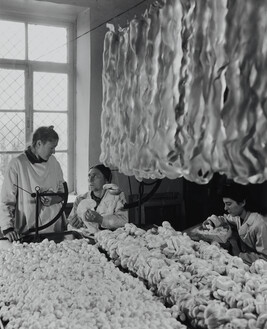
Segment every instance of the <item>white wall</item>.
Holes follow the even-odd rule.
[[[91,119],[90,122],[89,145],[89,159],[90,167],[99,163],[101,137],[101,123],[102,101],[102,65],[103,43],[104,37],[107,30],[105,26],[103,26],[91,32],[91,86],[90,91],[91,95],[90,104]]]
[[[90,34],[82,35],[90,29],[90,10],[88,9],[80,13],[77,19],[77,36],[84,35],[77,39],[77,57],[76,72],[77,76],[76,83],[76,119],[76,148],[75,165],[76,187],[76,191],[79,193],[83,193],[88,189],[87,178],[89,163],[89,133],[90,111],[90,65],[91,61],[90,56]]]

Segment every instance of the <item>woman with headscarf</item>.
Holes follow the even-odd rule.
[[[111,229],[115,229],[124,226],[128,221],[128,212],[122,208],[126,202],[125,195],[115,184],[111,184],[112,175],[110,169],[102,164],[98,164],[98,165],[91,167],[88,174],[88,192],[77,196],[72,209],[68,218],[68,223],[70,224],[67,229],[77,229],[81,231],[81,233],[94,233],[102,228]]]

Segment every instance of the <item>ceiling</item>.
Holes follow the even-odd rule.
[[[5,16],[9,14],[14,15],[25,15],[43,17],[57,18],[62,19],[68,21],[73,21],[77,16],[84,8],[75,6],[67,5],[61,5],[53,3],[45,2],[41,2],[34,0],[0,0],[0,14]]]
[[[124,12],[130,10],[133,15],[135,11],[140,12],[140,6],[146,8],[153,0],[79,0],[0,0],[0,13],[2,14],[15,13],[55,18],[54,17],[60,18],[66,21],[74,21],[79,13],[89,8],[91,12],[91,26],[93,27],[103,23]]]

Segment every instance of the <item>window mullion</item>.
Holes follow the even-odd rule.
[[[75,52],[73,47],[68,47],[68,65],[69,69],[68,76],[68,130],[69,134],[68,143],[68,154],[69,152],[68,161],[68,165],[69,175],[68,179],[69,187],[72,191],[76,189],[76,181],[73,180],[76,174],[76,168],[74,158],[72,155],[75,153],[75,134],[74,136],[75,118],[74,111],[75,107],[74,92],[76,86],[74,80],[75,82],[74,75],[74,65],[73,67]],[[73,43],[70,41],[74,39],[74,31],[73,27],[68,29],[68,43],[71,44]]]
[[[27,62],[29,58],[28,57],[28,44],[29,46],[28,37],[28,24],[26,21],[25,26],[25,58]]]
[[[31,135],[33,128],[33,118],[32,120],[33,113],[32,115],[33,109],[33,86],[32,79],[33,75],[31,66],[28,63],[28,44],[29,46],[28,39],[28,24],[26,21],[25,26],[25,58],[27,62],[25,73],[25,90],[26,94],[25,101],[26,99],[25,110],[25,119],[26,128],[25,126],[26,135],[25,133],[26,140],[26,144],[29,143]]]
[[[29,143],[31,139],[31,135],[33,130],[33,71],[31,66],[27,65],[25,72],[25,90],[26,94],[25,101],[26,102],[25,107],[25,111],[26,121],[25,119],[26,127],[26,143]]]

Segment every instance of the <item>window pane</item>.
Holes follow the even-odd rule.
[[[65,152],[56,152],[55,156],[59,162],[61,166],[63,172],[63,176],[66,181],[67,181],[68,177],[68,168],[67,164],[68,166],[67,153]]]
[[[25,113],[14,113],[0,112],[0,151],[23,151],[25,148]]]
[[[49,73],[41,72],[35,72],[34,75],[33,87],[34,89],[34,110],[55,111],[67,111],[67,102],[68,98],[67,96],[68,88],[68,82],[66,74]]]
[[[25,59],[25,24],[16,22],[8,21],[4,21],[0,20],[0,58],[17,59]]]
[[[53,125],[56,132],[58,133],[59,137],[59,142],[57,147],[56,150],[65,150],[67,149],[68,141],[68,127],[67,123],[68,118],[66,113],[41,113],[35,112],[34,115],[34,130],[41,126],[48,126]]]
[[[29,59],[37,61],[46,61],[51,62],[66,63],[67,61],[67,32],[66,28],[46,26],[40,25],[29,25],[28,33],[29,43]]]
[[[6,109],[4,110],[15,109],[20,110],[25,109],[25,99],[24,101],[25,93],[25,89],[24,84],[25,78],[23,70],[0,69],[0,109]]]

